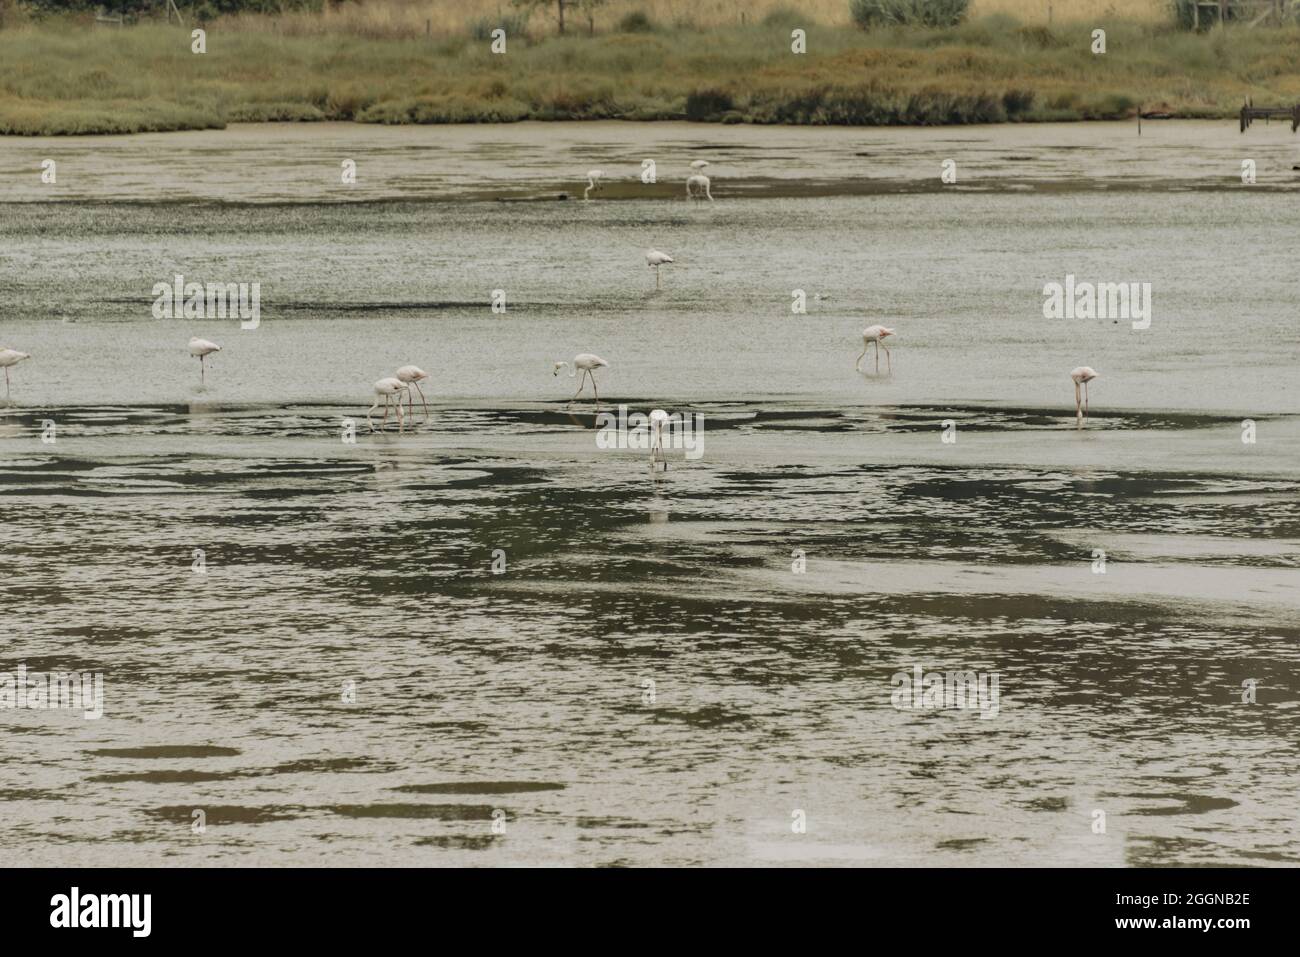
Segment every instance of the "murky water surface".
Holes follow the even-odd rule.
[[[1296,791],[1300,709],[1300,417],[1296,250],[1300,211],[1287,196],[1294,139],[1281,127],[1145,123],[1140,142],[1132,125],[876,131],[606,124],[460,128],[250,127],[201,134],[0,142],[0,345],[33,354],[11,370],[12,401],[0,411],[0,670],[104,672],[104,717],[63,710],[2,710],[0,845],[37,864],[457,864],[1285,865],[1300,862]],[[553,362],[597,352],[601,408],[703,413],[702,456],[670,449],[668,471],[652,473],[645,450],[598,448],[593,403]],[[153,317],[154,285],[180,273],[190,282],[260,282],[260,323]],[[1045,283],[1150,282],[1152,322],[1043,318]],[[996,672],[997,711],[894,707],[895,673]],[[412,362],[433,373],[405,433],[367,431],[372,381]],[[688,162],[710,157],[716,203],[688,204],[680,192]],[[603,167],[612,183],[595,202],[505,202],[578,191],[589,167]],[[891,355],[854,372],[865,324],[892,325]],[[1076,430],[1071,368],[1095,366],[1087,428]],[[201,388],[189,336],[219,341]],[[643,251],[652,245],[675,256],[657,291]],[[644,157],[657,157],[660,182],[637,193]],[[939,165],[957,160],[960,189],[939,190]],[[38,167],[58,155],[58,185],[42,191]],[[356,187],[336,182],[343,157],[359,161]],[[1247,146],[1263,188],[1240,185]]]

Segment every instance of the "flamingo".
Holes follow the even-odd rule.
[[[213,342],[196,337],[192,337],[189,342],[189,350],[191,355],[199,359],[201,370],[201,386],[205,381],[205,357],[211,353],[221,351],[221,347]]]
[[[710,189],[710,179],[706,176],[702,174],[696,174],[689,177],[686,182],[687,199],[695,198],[696,199],[700,198],[700,193],[711,202],[713,201]]]
[[[649,267],[654,268],[656,277],[656,290],[660,289],[660,267],[665,264],[669,264],[674,262],[673,258],[667,254],[650,248],[646,253],[646,259]]]
[[[661,409],[655,409],[650,412],[649,419],[651,435],[650,460],[651,469],[654,469],[658,457],[663,455],[663,430],[669,419],[668,413]],[[667,469],[667,461],[664,457],[664,468]]]
[[[693,161],[689,164],[692,169],[699,171],[701,171],[710,165],[709,161],[702,159],[698,159]]]
[[[408,386],[407,393],[410,414],[413,418],[413,397],[410,392],[409,386],[413,385],[421,396],[426,422],[429,418],[427,402],[418,382],[430,377],[430,374],[413,365],[408,365],[400,368],[395,372],[395,378]]]
[[[875,358],[875,372],[879,374],[879,356],[883,340],[887,337],[894,334],[895,330],[881,325],[872,325],[865,329],[863,333],[864,349],[855,363],[855,371],[859,371],[860,361],[866,354],[870,344],[874,343],[876,347]],[[892,374],[892,358],[886,345],[884,349],[887,357],[887,367],[889,374]]]
[[[577,391],[570,400],[570,404],[580,395],[585,385],[586,378],[590,377],[595,395],[596,406],[599,407],[599,398],[594,375],[594,370],[601,367],[609,367],[609,362],[593,354],[585,353],[575,356],[572,363],[557,360],[554,364],[553,375],[558,376],[561,369],[566,366],[571,366],[570,378],[577,377],[578,370],[582,370],[582,377],[579,382]]]
[[[405,389],[409,393],[409,386],[398,378],[386,377],[376,381],[373,387],[376,398],[374,403],[367,412],[367,420],[371,431],[374,431],[371,415],[378,407],[380,397],[384,398],[384,417],[381,423],[381,432],[386,425],[390,403],[393,397],[397,395],[396,412],[399,428],[399,433],[403,431],[404,419],[402,405],[401,392]]]
[[[603,171],[596,169],[588,171],[588,185],[584,190],[584,200],[589,200],[589,194],[594,191],[599,191],[601,188],[600,180],[603,175]]]
[[[1082,366],[1071,371],[1070,376],[1074,383],[1076,398],[1076,428],[1081,428],[1088,411],[1088,398],[1087,383],[1100,376],[1092,367]]]
[[[9,368],[26,359],[32,358],[29,354],[6,348],[0,349],[0,367],[3,367],[5,371],[6,389],[6,401],[10,396],[10,387]]]

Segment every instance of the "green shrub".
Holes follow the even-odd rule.
[[[729,94],[716,90],[704,90],[691,92],[686,99],[685,111],[688,120],[703,121],[715,120],[722,114],[732,110],[734,106],[732,98]]]
[[[1002,98],[1003,106],[1008,117],[1013,117],[1028,113],[1032,107],[1036,94],[1030,90],[1013,89],[1005,92]]]
[[[653,32],[655,27],[648,15],[643,11],[631,11],[618,21],[617,30],[623,33],[644,33]]]
[[[850,0],[850,11],[854,22],[864,29],[880,26],[899,25],[952,26],[961,22],[965,17],[970,0]]]

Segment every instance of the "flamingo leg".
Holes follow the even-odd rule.
[[[204,357],[200,356],[199,358],[201,370],[201,386],[205,384],[205,366]]]
[[[705,185],[705,193],[708,201],[713,202],[713,198],[711,195],[711,190],[709,185]]]
[[[861,359],[866,356],[867,351],[867,347],[864,343],[864,349],[855,362],[855,371],[860,371],[860,363]]]
[[[1076,397],[1076,428],[1081,428],[1082,422],[1082,412],[1081,401],[1080,386],[1077,382],[1075,385]]]
[[[399,427],[399,434],[404,433],[404,416],[400,393],[397,397],[396,406],[396,416]]]
[[[367,419],[370,431],[375,432],[371,415],[378,407],[379,401],[377,396],[374,403],[367,412]]]
[[[1084,415],[1086,419],[1088,412],[1088,384],[1086,381],[1084,384]]]
[[[659,265],[655,265],[656,286],[656,290],[660,290],[661,286],[660,269]]]
[[[884,349],[887,359],[887,373],[892,376],[892,358],[891,353],[887,346],[885,346]]]
[[[584,370],[582,375],[579,377],[578,388],[574,395],[570,401],[571,403],[579,397],[585,387],[586,375],[586,370]]]
[[[427,401],[417,380],[415,384],[416,389],[419,393],[421,397],[424,410],[425,419],[426,423],[429,419],[429,414],[427,405]]]
[[[875,372],[879,374],[879,366],[880,344],[878,339],[874,341],[875,349]]]
[[[594,377],[594,371],[589,371],[595,399],[595,405],[597,412],[599,409],[599,396],[595,378]]]
[[[389,412],[391,401],[391,396],[385,394],[384,399],[384,415],[381,424],[381,431],[386,430],[386,424]]]
[[[10,385],[9,370],[7,366],[5,369],[6,393],[6,399],[10,399]]]

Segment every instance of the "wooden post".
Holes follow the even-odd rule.
[[[1199,4],[1200,0],[1193,0],[1193,14],[1194,22],[1193,26],[1194,32],[1199,32]]]

